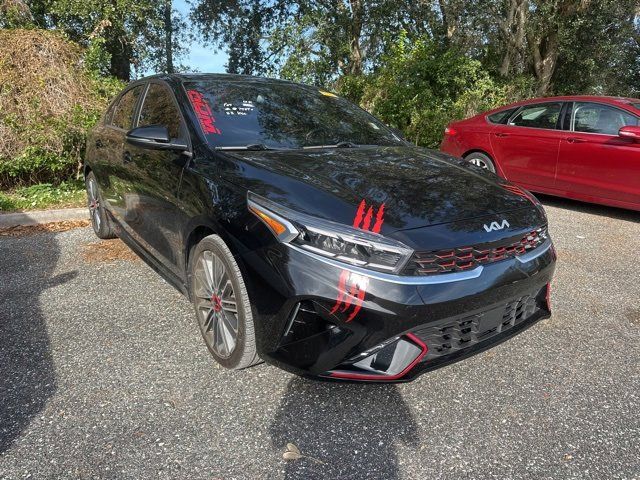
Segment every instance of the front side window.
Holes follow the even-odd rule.
[[[120,99],[115,107],[112,118],[111,123],[114,126],[126,130],[130,130],[132,126],[133,116],[135,108],[143,87],[142,85],[138,85],[125,93]]]
[[[358,145],[404,145],[403,141],[381,122],[352,103],[333,94],[317,88],[281,82],[247,81],[238,82],[211,80],[184,83],[186,91],[201,128],[209,144],[214,147],[241,147],[249,145],[258,145],[273,149],[306,148],[334,145],[347,142]]]
[[[138,126],[162,125],[168,129],[170,138],[177,138],[181,137],[181,116],[170,92],[167,87],[160,84],[152,83],[150,85],[141,108],[138,122]]]
[[[562,102],[550,102],[548,103],[536,104],[524,106],[513,119],[509,121],[509,125],[525,127],[548,129],[556,129],[562,106]]]
[[[606,134],[607,135],[617,135],[620,128],[627,125],[638,126],[638,118],[631,114],[617,108],[601,104],[589,102],[575,102],[572,117],[572,130],[578,132]]]

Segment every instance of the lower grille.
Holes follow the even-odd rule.
[[[413,332],[418,337],[428,346],[428,352],[425,358],[427,360],[451,354],[463,349],[471,347],[503,333],[524,322],[539,310],[540,296],[544,297],[544,290],[534,295],[525,295],[508,303],[503,307],[498,308],[485,312],[455,320],[450,319],[423,327]]]

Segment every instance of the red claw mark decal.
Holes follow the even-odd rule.
[[[372,229],[370,228],[374,215],[374,210],[372,206],[367,207],[365,200],[362,200],[357,210],[354,218],[353,227],[358,228],[376,233],[380,232],[384,219],[385,204],[382,203],[375,214],[375,222]]]
[[[353,273],[347,270],[343,270],[340,275],[338,283],[338,296],[330,314],[345,313],[352,308],[345,322],[351,322],[360,311],[365,297],[368,284],[368,278],[364,276]],[[366,201],[363,199],[359,205],[354,218],[353,227],[377,233],[379,233],[384,221],[385,203],[381,204],[376,212],[372,206],[367,206]]]
[[[213,115],[210,105],[201,93],[196,90],[188,90],[187,93],[190,101],[193,107],[202,129],[205,134],[221,134],[221,132],[215,125],[215,118]]]
[[[360,311],[364,300],[368,283],[368,278],[364,276],[353,273],[343,269],[340,276],[338,286],[338,297],[333,307],[330,312],[332,314],[339,313],[345,313],[351,309],[345,322],[351,322]]]

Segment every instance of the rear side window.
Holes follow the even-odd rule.
[[[638,118],[631,114],[617,108],[601,104],[588,102],[576,102],[574,106],[572,118],[572,130],[578,132],[606,134],[607,135],[617,135],[620,128],[627,125],[638,126]]]
[[[171,138],[177,138],[181,137],[181,117],[170,90],[165,86],[160,84],[152,83],[149,87],[140,111],[138,126],[161,125],[167,127]]]
[[[496,124],[506,124],[508,120],[511,116],[518,108],[511,108],[511,109],[499,111],[494,113],[487,116],[488,122]]]
[[[524,106],[510,122],[509,120],[509,125],[546,129],[556,129],[562,107],[562,103],[549,102],[549,103],[536,104]]]
[[[132,126],[134,111],[139,97],[142,91],[143,85],[138,85],[125,93],[120,99],[115,106],[111,122],[113,126],[126,130],[130,130]]]

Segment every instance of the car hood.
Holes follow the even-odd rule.
[[[532,202],[501,187],[505,182],[462,161],[434,151],[415,147],[361,147],[309,150],[286,150],[233,153],[233,158],[240,161],[234,172],[249,190],[294,209],[351,225],[363,200],[367,211],[371,206],[374,217],[384,203],[384,225],[381,232],[385,233],[494,215],[527,207],[532,208]]]

